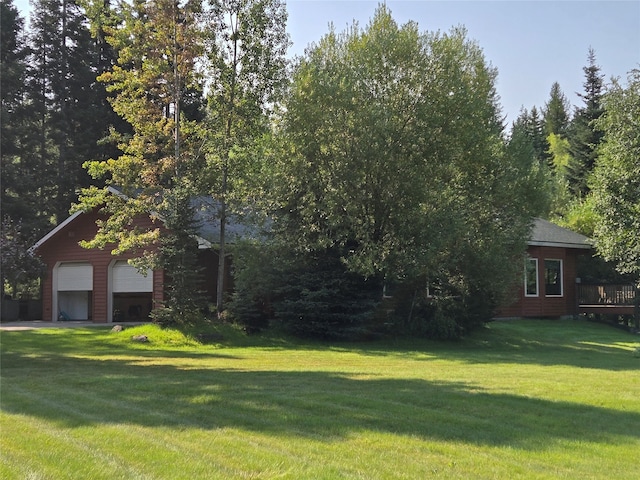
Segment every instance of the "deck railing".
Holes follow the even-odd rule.
[[[638,288],[632,285],[615,284],[611,285],[589,285],[577,284],[577,312],[581,314],[592,315],[596,318],[633,331],[640,331],[640,292]]]
[[[577,284],[577,295],[578,305],[635,305],[636,299],[638,295],[638,289],[632,285],[617,284],[609,285],[593,285]]]

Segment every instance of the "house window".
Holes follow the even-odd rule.
[[[554,259],[545,259],[545,296],[563,296],[562,279],[562,260]]]
[[[525,261],[525,296],[530,297],[537,297],[539,293],[538,292],[538,258],[527,258]]]

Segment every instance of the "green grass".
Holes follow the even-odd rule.
[[[1,332],[0,479],[141,479],[260,478],[314,479],[457,478],[513,479],[517,478],[640,479],[640,358],[633,353],[640,344],[638,336],[597,324],[569,321],[499,321],[459,343],[438,343],[414,340],[331,345],[262,336],[246,337],[228,327],[224,342],[202,346],[191,337],[145,325],[113,334],[108,328],[46,329],[35,331]],[[133,334],[146,334],[151,342],[141,345],[130,340]]]

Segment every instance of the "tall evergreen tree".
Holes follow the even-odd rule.
[[[25,101],[25,78],[28,66],[28,58],[29,50],[25,40],[24,22],[11,0],[2,0],[0,4],[0,88],[1,100],[0,123],[0,184],[1,192],[0,199],[3,215],[10,217],[12,221],[21,222],[23,233],[37,234],[44,225],[37,221],[37,207],[33,193],[37,192],[39,179],[36,170],[30,163],[31,156],[28,151],[30,134],[29,125],[32,119],[29,103]]]
[[[27,251],[36,237],[46,227],[47,221],[36,213],[41,210],[42,200],[38,200],[34,193],[38,189],[39,175],[29,161],[31,157],[28,152],[31,116],[32,111],[25,99],[26,90],[24,80],[26,74],[29,50],[25,40],[24,21],[11,0],[0,0],[0,90],[1,98],[0,121],[0,204],[2,212],[2,223],[0,229],[0,294],[4,297],[7,287],[13,296],[22,293],[22,287],[28,285],[30,280],[37,279],[39,272],[39,264]]]
[[[583,197],[589,192],[588,177],[594,166],[597,156],[597,150],[603,138],[603,133],[597,126],[597,121],[603,114],[602,100],[603,96],[603,76],[600,72],[600,68],[597,64],[594,50],[589,48],[588,65],[583,68],[585,76],[584,92],[579,94],[585,105],[577,109],[569,128],[568,137],[570,144],[571,161],[568,168],[569,180],[569,185],[574,195],[578,197]]]
[[[140,249],[147,253],[142,260],[151,260],[143,266],[162,266],[171,280],[165,287],[166,303],[156,318],[165,323],[187,321],[195,317],[198,309],[195,283],[189,279],[187,271],[196,264],[197,245],[192,240],[195,229],[190,201],[199,186],[204,159],[200,153],[204,137],[197,123],[181,109],[185,99],[202,90],[200,77],[195,68],[196,61],[202,57],[203,47],[198,16],[201,11],[201,1],[190,0],[181,5],[177,0],[159,0],[148,2],[135,0],[131,3],[121,3],[117,13],[124,21],[108,30],[108,40],[118,53],[118,63],[100,77],[114,95],[110,100],[115,112],[128,122],[133,130],[133,135],[114,134],[124,152],[115,159],[88,162],[90,174],[124,190],[126,197],[109,194],[106,189],[90,188],[83,191],[81,208],[92,208],[101,204],[109,216],[100,226],[96,237],[83,245],[90,247],[114,244],[116,251]],[[149,231],[139,231],[128,226],[137,215],[148,215],[155,211],[170,231],[160,236],[161,225]]]
[[[59,222],[66,217],[70,207],[77,197],[76,190],[89,184],[89,177],[82,167],[83,162],[95,156],[100,150],[97,146],[98,141],[106,135],[110,109],[107,109],[104,86],[97,83],[96,78],[100,71],[99,54],[96,43],[91,37],[83,9],[76,0],[36,0],[33,5],[30,36],[32,51],[28,79],[30,100],[37,113],[37,127],[32,138],[37,139],[37,160],[39,173],[44,184],[41,188],[44,197],[51,199],[48,203],[48,215]]]
[[[540,117],[539,110],[534,105],[531,110],[522,109],[519,116],[513,124],[512,129],[511,138],[518,138],[518,142],[527,141],[530,146],[530,152],[532,159],[541,165],[545,164],[548,160],[549,156],[548,152],[549,146],[545,133],[544,126],[544,120]]]
[[[568,100],[562,91],[558,82],[554,82],[551,88],[550,97],[543,110],[543,118],[545,134],[548,136],[552,134],[566,136],[567,130],[569,124],[570,116],[569,111],[570,105]]]

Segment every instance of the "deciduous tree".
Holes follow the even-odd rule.
[[[422,34],[413,21],[399,27],[387,9],[382,5],[364,30],[355,25],[341,34],[333,30],[308,50],[295,69],[292,88],[283,119],[283,152],[277,167],[276,192],[282,203],[274,216],[275,226],[287,245],[303,252],[338,251],[349,270],[365,277],[383,277],[424,291],[427,280],[439,287],[439,295],[481,298],[490,305],[497,301],[514,278],[513,264],[518,266],[535,208],[532,192],[539,192],[530,175],[530,163],[511,162],[505,154],[495,83],[496,71],[487,64],[479,47],[459,28],[447,34]],[[459,320],[469,326],[482,320],[468,316]],[[486,315],[491,308],[480,309]]]
[[[603,100],[604,112],[595,125],[603,132],[604,138],[599,150],[599,156],[596,162],[591,183],[594,206],[597,217],[595,236],[597,250],[605,259],[616,262],[619,272],[635,274],[640,279],[640,76],[640,71],[634,70],[628,76],[627,86],[623,86],[619,81],[614,81]]]
[[[219,314],[223,310],[225,271],[225,263],[228,250],[226,228],[230,213],[247,207],[255,198],[254,193],[247,190],[252,172],[260,160],[256,145],[269,128],[270,117],[284,89],[286,78],[286,51],[289,43],[285,28],[287,16],[284,2],[280,0],[212,0],[207,32],[208,50],[208,115],[207,124],[208,148],[207,189],[219,203],[218,216],[219,226],[219,260],[216,303]]]

